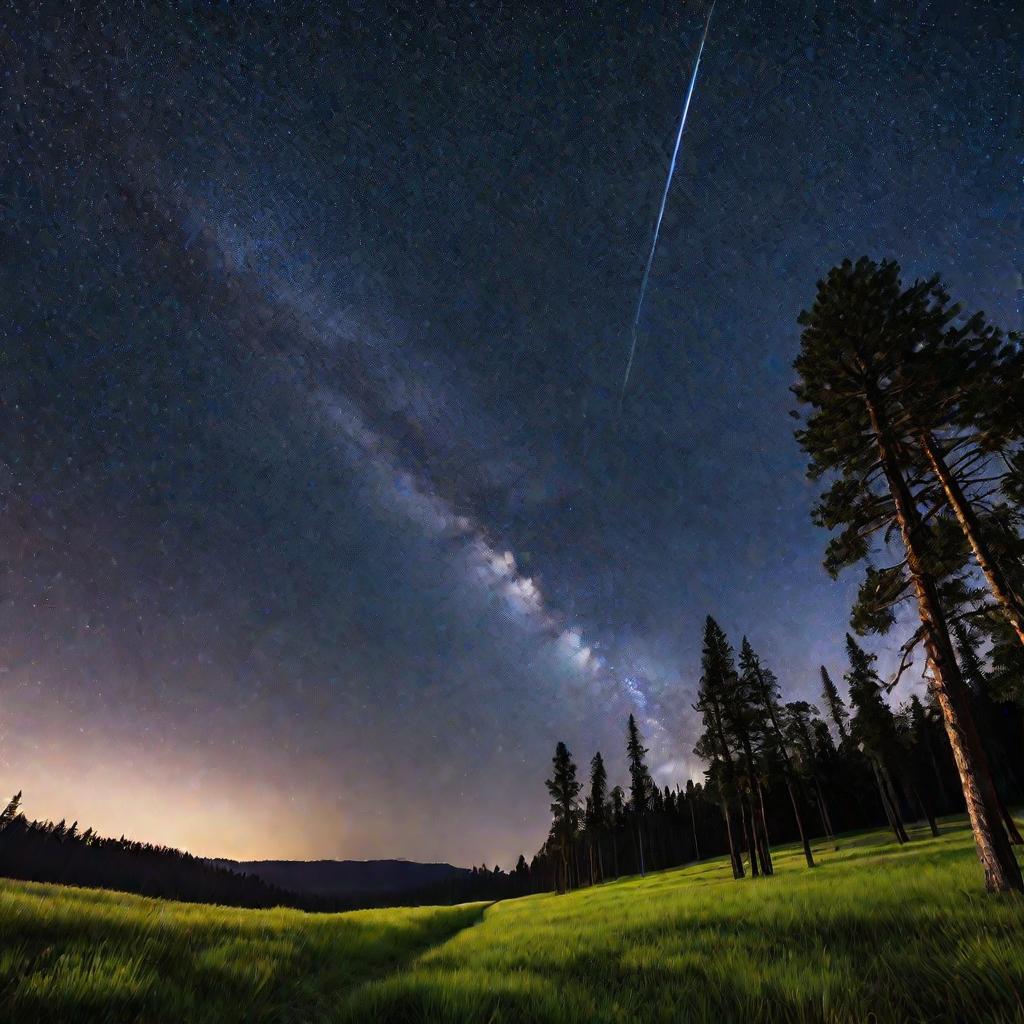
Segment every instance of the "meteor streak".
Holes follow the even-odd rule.
[[[682,137],[697,77],[700,62],[708,32],[714,7],[713,0],[709,10],[683,107],[671,160],[656,221],[651,247],[642,279],[632,330],[632,341],[619,399],[619,412],[621,413],[623,401],[628,384],[637,346],[638,327],[644,299],[659,236],[668,196],[676,165]]]

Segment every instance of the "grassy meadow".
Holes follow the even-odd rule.
[[[360,911],[343,914],[315,915],[289,909],[251,910],[178,903],[104,891],[0,880],[0,1019],[4,1022],[104,1022],[158,1024],[331,1020],[355,988],[373,979],[410,966],[416,957],[480,919],[485,905]]]
[[[3,1020],[113,1022],[270,1021],[664,1022],[885,1021],[1024,1021],[1024,899],[985,896],[970,836],[961,822],[947,823],[939,840],[916,830],[912,844],[900,850],[881,832],[844,837],[837,852],[818,844],[819,867],[808,873],[796,848],[777,849],[774,878],[733,882],[724,859],[609,884],[565,896],[541,895],[494,904],[311,915],[289,910],[255,911],[190,906],[107,893],[11,882],[0,883],[0,1016]]]

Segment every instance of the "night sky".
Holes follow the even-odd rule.
[[[441,859],[509,866],[547,835],[545,783],[555,741],[565,739],[582,769],[599,747],[622,783],[625,716],[637,713],[660,784],[697,776],[693,703],[703,616],[713,613],[737,645],[745,632],[792,696],[817,697],[819,663],[843,675],[842,640],[857,574],[833,584],[820,567],[825,538],[808,520],[814,496],[788,417],[799,311],[812,300],[815,279],[842,256],[896,256],[911,274],[940,270],[963,302],[1019,329],[1024,247],[1021,194],[1024,10],[1018,2],[717,2],[647,295],[636,362],[621,419],[615,415],[634,306],[704,12],[704,5],[467,3],[177,6],[4,4],[0,17],[0,342],[0,559],[0,789],[24,790],[26,811],[213,855]]]

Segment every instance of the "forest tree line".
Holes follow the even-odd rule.
[[[509,897],[532,891],[525,859],[520,856],[518,870],[511,872],[480,866],[422,886],[385,891],[326,894],[298,893],[270,884],[254,874],[239,871],[177,849],[128,839],[100,836],[92,828],[80,829],[78,822],[30,820],[21,809],[22,795],[19,791],[0,812],[0,877],[108,889],[187,902],[210,903],[251,908],[290,907],[311,911],[334,912],[373,907],[452,904]]]
[[[536,889],[561,891],[728,854],[735,878],[773,874],[772,845],[799,842],[807,866],[815,866],[812,841],[835,844],[840,833],[881,826],[891,829],[896,843],[910,842],[909,823],[922,820],[936,836],[940,816],[965,812],[957,769],[935,697],[914,695],[893,709],[872,655],[851,634],[846,637],[848,668],[843,678],[849,699],[822,665],[817,705],[802,699],[784,702],[776,676],[743,638],[738,658],[720,626],[709,616],[704,628],[701,677],[696,706],[705,727],[694,749],[707,765],[703,783],[689,780],[684,788],[655,785],[646,761],[647,750],[634,715],[624,729],[628,784],[610,789],[602,753],[595,753],[584,779],[564,743],[557,744],[548,785],[553,821],[549,837],[530,867]],[[970,700],[977,719],[985,723],[1003,825],[1012,844],[1022,843],[1008,807],[1024,802],[1024,781],[1020,753],[1024,736],[1024,695],[1004,701],[1000,678],[984,668],[977,634],[961,631],[963,659],[970,667]]]
[[[30,881],[52,882],[133,892],[137,894],[203,903],[218,903],[246,907],[269,907],[289,904],[289,894],[268,885],[254,876],[233,872],[179,850],[128,839],[98,836],[92,828],[80,829],[78,822],[29,820],[21,809],[22,795],[19,791],[0,813],[0,876]]]

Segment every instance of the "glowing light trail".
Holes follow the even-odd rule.
[[[676,139],[656,221],[651,247],[642,279],[632,330],[632,341],[619,399],[619,412],[621,410],[635,355],[637,345],[638,327],[646,290],[657,246],[661,226],[676,165],[682,137],[698,73],[700,62],[707,36],[714,5],[714,0],[709,9],[704,29],[684,103]]]

